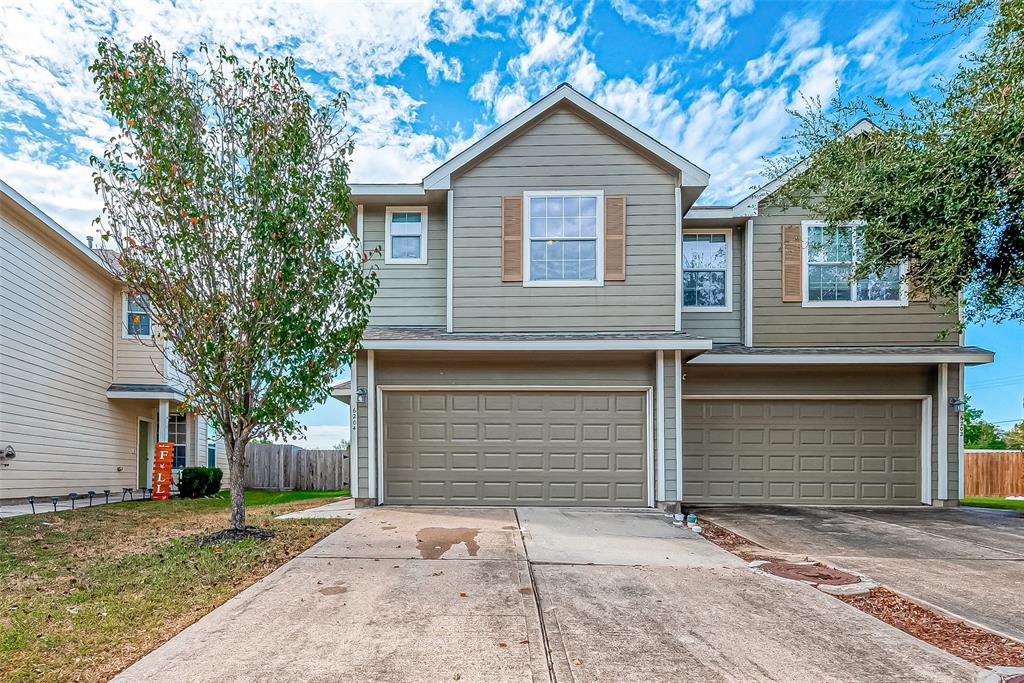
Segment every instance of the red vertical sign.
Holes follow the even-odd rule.
[[[159,500],[164,500],[170,497],[170,491],[175,444],[171,442],[157,442],[154,460],[152,483],[152,499]]]

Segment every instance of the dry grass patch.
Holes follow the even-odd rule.
[[[248,540],[199,547],[194,537],[224,528],[228,524],[227,499],[151,501],[109,505],[0,521],[0,645],[0,681],[105,681],[193,622],[342,525],[346,520],[275,520],[274,516],[330,502],[321,497],[298,500],[285,494],[254,494],[249,513],[249,524],[273,529],[275,536],[267,541]]]

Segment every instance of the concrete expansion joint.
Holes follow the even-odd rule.
[[[532,592],[537,612],[537,616],[542,637],[542,642],[549,679],[552,683],[556,683],[556,678],[553,661],[549,644],[549,638],[545,621],[542,599],[533,570],[533,562],[531,562],[525,536],[525,531],[516,508],[512,509],[523,545],[523,550],[525,557],[530,586],[529,587]]]

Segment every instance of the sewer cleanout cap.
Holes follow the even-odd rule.
[[[770,561],[756,567],[761,571],[784,578],[803,581],[811,583],[838,586],[858,583],[862,580],[856,575],[823,565],[810,563],[800,563],[780,561]]]

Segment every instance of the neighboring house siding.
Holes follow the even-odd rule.
[[[743,230],[733,230],[731,243],[732,255],[731,291],[732,301],[732,312],[704,312],[684,309],[681,314],[681,325],[682,331],[698,336],[712,339],[717,343],[740,343],[742,339],[742,313],[744,302],[743,282],[744,270],[744,243],[745,235]],[[698,228],[686,228],[684,232],[700,233],[705,231]]]
[[[373,301],[369,325],[377,326],[439,326],[446,324],[446,280],[447,226],[446,207],[442,204],[428,206],[427,224],[427,264],[384,264],[385,217],[386,205],[364,206],[363,233],[363,249],[370,254],[369,264],[378,266],[379,288]]]
[[[65,246],[31,226],[32,219],[0,202],[0,251],[4,256],[4,267],[0,271],[0,444],[14,446],[18,456],[0,471],[0,499],[37,495],[55,495],[136,485],[137,417],[147,411],[136,401],[108,401],[105,393],[113,378],[113,317],[114,283]]]
[[[116,292],[113,303],[113,337],[115,345],[115,365],[114,382],[122,384],[162,384],[166,382],[163,373],[165,362],[164,356],[153,340],[125,337],[124,302],[122,292]]]
[[[683,386],[683,395],[746,396],[753,398],[760,396],[812,395],[869,396],[928,395],[932,397],[932,414],[930,418],[932,437],[932,496],[938,499],[938,410],[948,411],[948,436],[947,440],[948,478],[947,498],[955,501],[958,497],[959,439],[958,415],[947,405],[940,406],[938,399],[938,373],[936,365],[904,366],[751,366],[739,368],[718,366],[687,366]],[[960,398],[958,373],[962,371],[962,366],[950,364],[947,397]]]
[[[955,331],[942,340],[939,335],[956,324],[956,320],[944,314],[944,307],[933,308],[929,303],[911,303],[905,307],[846,307],[804,308],[800,302],[783,303],[781,284],[781,229],[783,225],[800,223],[813,217],[802,209],[792,208],[786,210],[762,204],[754,221],[753,270],[753,345],[758,346],[877,346],[900,345],[956,345],[958,341]]]
[[[623,330],[670,330],[674,328],[675,282],[674,189],[677,177],[568,110],[559,109],[454,179],[454,279],[453,294],[454,330],[460,331]],[[529,192],[562,189],[601,189],[608,195],[626,195],[626,280],[608,282],[602,287],[524,287],[521,282],[501,282],[501,198]]]

